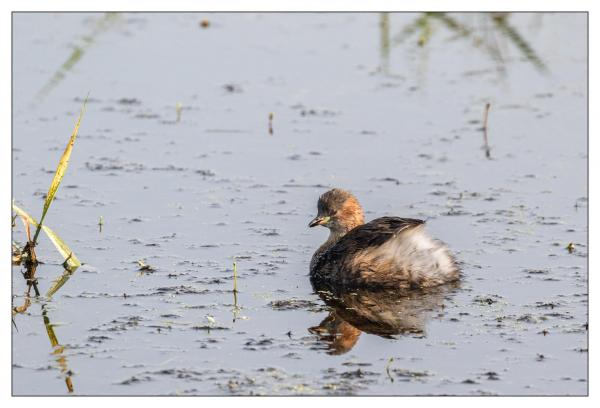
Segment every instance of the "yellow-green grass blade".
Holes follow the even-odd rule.
[[[87,101],[87,96],[86,96],[73,132],[60,160],[53,179],[48,191],[44,205],[41,218],[36,230],[33,240],[34,245],[37,241],[37,239],[47,212],[55,196],[67,168],[74,144],[78,133],[82,118],[84,114]]]
[[[79,260],[68,246],[53,230],[43,224],[41,227],[54,245],[60,254],[63,256],[65,269],[69,270],[72,274],[81,264]],[[32,218],[29,214],[13,203],[12,207],[15,212],[23,219],[29,223],[34,225],[39,226],[36,220]]]

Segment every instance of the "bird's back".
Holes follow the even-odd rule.
[[[311,264],[311,278],[318,280],[324,280],[347,286],[420,287],[434,286],[458,279],[459,273],[453,258],[444,244],[429,237],[425,232],[423,226],[424,222],[416,219],[393,217],[382,217],[354,228],[336,242],[327,247],[319,249],[314,255]]]

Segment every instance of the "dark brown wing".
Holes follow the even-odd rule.
[[[350,231],[335,244],[319,257],[314,269],[319,270],[320,268],[341,267],[344,261],[350,258],[358,252],[370,247],[375,247],[380,246],[399,233],[405,230],[424,224],[424,221],[416,219],[393,217],[382,217],[357,227]]]

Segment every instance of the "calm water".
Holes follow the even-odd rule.
[[[449,29],[446,20],[431,17],[412,34],[405,34],[419,15],[339,14],[133,14],[18,14],[14,15],[13,190],[15,201],[38,218],[48,185],[87,92],[90,99],[68,171],[46,220],[85,263],[52,299],[35,299],[25,314],[15,316],[13,331],[13,391],[15,395],[66,394],[68,378],[76,395],[153,394],[348,394],[371,395],[456,394],[587,394],[587,362],[587,47],[585,14],[510,15],[506,28],[481,15],[452,16],[474,30],[466,38]],[[348,309],[312,288],[307,275],[311,254],[326,237],[326,229],[307,229],[319,194],[334,186],[353,190],[365,208],[368,219],[392,214],[427,219],[429,232],[448,243],[462,263],[464,278],[459,286],[398,297],[365,292],[341,295]],[[46,262],[37,269],[42,293],[62,271],[59,256],[44,236],[36,253]],[[486,159],[481,128],[485,103],[490,101],[489,132],[491,159]],[[18,266],[13,266],[13,304],[22,305],[25,286]],[[53,328],[61,347],[51,347],[43,317]],[[234,258],[237,263],[237,300],[232,292]],[[25,234],[19,222],[12,237],[21,243]],[[139,271],[138,259],[152,266],[154,271]]]

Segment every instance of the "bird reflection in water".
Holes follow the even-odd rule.
[[[404,290],[349,289],[337,287],[312,280],[313,288],[320,297],[331,309],[328,315],[318,326],[310,327],[309,332],[318,336],[319,340],[327,345],[329,354],[336,355],[344,354],[353,348],[357,342],[362,332],[386,338],[395,338],[402,335],[411,335],[424,338],[426,322],[433,316],[443,310],[445,301],[459,285],[458,283],[444,285],[431,288]]]

